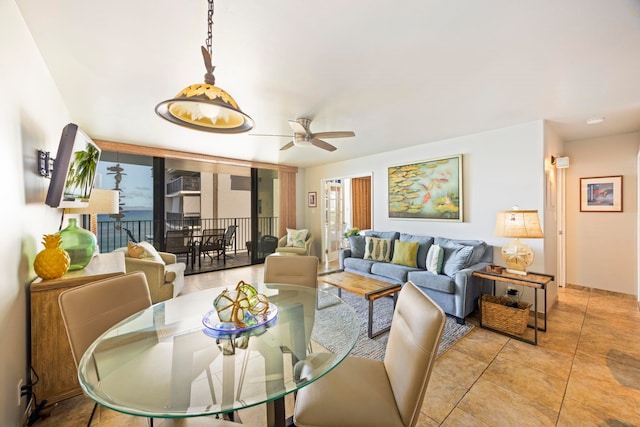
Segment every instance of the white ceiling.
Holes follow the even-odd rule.
[[[218,0],[215,4],[213,35],[213,60],[217,85],[230,93],[257,125],[249,134],[219,135],[187,129],[168,123],[154,114],[156,103],[173,97],[187,85],[202,83],[205,71],[200,51],[206,37],[207,0],[119,0],[103,1],[71,0],[16,0],[73,119],[94,138],[228,157],[307,167],[542,119],[550,120],[563,139],[573,140],[640,130],[640,0],[409,0],[381,2],[370,0]],[[315,148],[296,147],[284,152],[278,150],[291,138],[254,136],[252,134],[291,134],[287,121],[301,117],[313,118],[312,131],[354,130],[357,137],[327,140],[339,148],[331,153]],[[584,120],[598,115],[608,118],[599,126],[586,126]]]

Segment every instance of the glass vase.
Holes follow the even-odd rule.
[[[69,271],[80,270],[87,266],[95,254],[97,246],[97,241],[95,235],[89,231],[78,226],[76,217],[68,219],[68,226],[57,233],[61,235],[61,242],[60,247],[64,249],[69,255],[70,261]]]

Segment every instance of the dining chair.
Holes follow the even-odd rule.
[[[69,289],[61,293],[58,301],[76,369],[85,351],[97,338],[115,324],[135,313],[149,307],[152,303],[145,275],[142,271],[137,271],[89,283]],[[93,408],[87,426],[90,426],[97,407],[97,402]]]
[[[297,427],[322,426],[367,426],[371,427],[416,426],[437,352],[445,321],[445,315],[441,308],[411,282],[407,282],[401,290],[394,313],[384,360],[380,361],[350,356],[325,376],[298,391],[294,409],[294,422]]]
[[[317,289],[317,278],[319,259],[314,256],[293,256],[271,255],[266,257],[264,265],[264,283],[279,283],[303,286]],[[306,350],[309,354],[312,352],[311,337],[315,312],[317,305],[317,297],[312,301],[308,300],[302,301],[303,316],[310,320],[305,324]],[[305,349],[299,348],[299,350],[294,352],[293,363],[305,358],[307,354],[304,353]],[[305,321],[295,318],[287,319],[288,315],[284,313],[279,315],[283,322],[287,320],[298,322]],[[292,348],[301,347],[296,345],[291,338]]]
[[[76,367],[87,348],[101,335],[115,324],[136,313],[151,306],[151,299],[147,284],[146,277],[143,272],[137,271],[93,282],[64,291],[59,295],[59,305]],[[237,423],[215,418],[205,417],[201,419],[174,421],[175,426],[193,427],[206,424],[215,427],[238,427]],[[98,404],[95,402],[87,426],[90,426],[96,411]],[[150,425],[153,426],[153,419],[149,419]]]

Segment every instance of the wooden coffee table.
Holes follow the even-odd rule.
[[[346,272],[342,270],[327,272],[318,274],[318,281],[337,287],[338,289],[338,295],[341,296],[341,291],[344,290],[365,298],[369,302],[368,313],[368,337],[373,338],[390,330],[389,326],[374,333],[372,329],[373,313],[373,305],[374,301],[382,297],[391,295],[393,298],[394,309],[397,299],[397,294],[401,289],[401,285],[397,284],[391,284],[387,282],[367,277],[354,273]]]

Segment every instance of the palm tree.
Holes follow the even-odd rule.
[[[66,184],[66,188],[75,187],[80,189],[80,198],[88,198],[89,196],[95,175],[99,158],[100,152],[96,147],[87,143],[85,151],[78,151],[74,153],[74,157],[70,166],[69,177]]]

